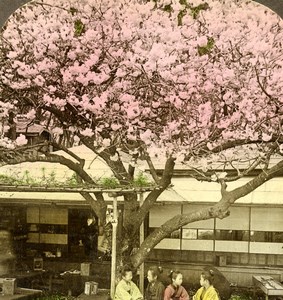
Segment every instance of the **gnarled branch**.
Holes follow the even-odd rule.
[[[214,205],[205,209],[201,208],[203,209],[188,214],[178,215],[175,216],[166,222],[149,235],[144,241],[137,252],[132,258],[132,262],[135,267],[139,266],[144,260],[148,255],[151,250],[163,239],[169,234],[175,230],[179,229],[183,226],[196,221],[209,219],[214,218],[223,218],[228,217],[229,213],[228,209],[234,202],[240,198],[245,196],[253,191],[258,187],[274,177],[283,170],[283,161],[281,161],[268,170],[264,170],[257,176],[242,186],[234,189],[234,190],[225,192],[222,197],[221,200]]]

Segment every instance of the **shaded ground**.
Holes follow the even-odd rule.
[[[37,300],[88,300],[89,296],[82,295],[78,297],[67,296],[58,294],[51,294],[47,292],[45,292],[42,296],[36,299]],[[229,299],[230,300],[253,300],[253,291],[250,289],[245,289],[241,288],[241,289],[234,288],[232,295]],[[99,295],[95,295],[92,299],[101,300],[109,300],[109,291],[105,290],[104,291],[100,291]],[[259,300],[263,300],[265,299],[265,295],[261,292],[257,292],[256,295],[255,299]],[[195,294],[196,290],[189,290],[190,299],[192,299],[192,296]],[[283,299],[281,298],[277,298],[278,299]],[[276,298],[275,297],[274,300],[276,300]]]

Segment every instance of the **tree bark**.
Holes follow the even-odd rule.
[[[92,209],[100,220],[103,225],[105,223],[106,215],[107,205],[102,194],[103,193],[94,193],[96,200],[92,197],[90,193],[84,192],[79,193],[84,197],[87,202],[88,202]]]
[[[142,205],[138,211],[137,212],[135,217],[136,223],[135,227],[139,228],[143,222],[150,209],[156,202],[158,198],[162,193],[162,192],[166,190],[171,183],[172,178],[175,165],[175,159],[171,157],[169,157],[166,162],[164,170],[161,178],[159,182],[160,188],[155,190],[151,191],[144,201]]]

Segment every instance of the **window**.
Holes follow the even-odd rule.
[[[44,233],[61,234],[67,234],[67,225],[55,224],[29,224],[29,232],[39,232]]]
[[[216,230],[216,240],[221,240],[240,241],[248,241],[249,239],[249,231],[245,230]]]
[[[264,242],[279,243],[283,243],[283,232],[273,232],[255,231],[251,231],[250,234],[250,240],[253,242]]]
[[[213,240],[214,236],[213,230],[211,229],[188,229],[184,228],[182,231],[182,238],[184,239],[197,240]]]
[[[183,239],[187,239],[196,240],[197,238],[197,229],[183,229],[182,233],[182,237]]]
[[[213,240],[214,238],[214,232],[213,230],[203,229],[199,229],[198,232],[198,239],[203,240]]]

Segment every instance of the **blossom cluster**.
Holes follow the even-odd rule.
[[[152,156],[161,153],[185,157],[192,153],[196,155],[204,149],[208,151],[230,141],[267,142],[282,135],[280,130],[282,122],[282,89],[283,52],[281,43],[283,39],[282,20],[262,6],[251,2],[208,0],[206,9],[200,10],[197,15],[192,14],[190,7],[197,7],[205,2],[200,0],[187,1],[156,1],[118,0],[72,1],[46,0],[25,6],[11,18],[4,29],[2,39],[2,52],[6,59],[1,61],[0,70],[2,89],[12,89],[18,95],[17,104],[19,108],[41,109],[50,112],[55,120],[56,127],[75,127],[77,135],[92,138],[98,147],[106,148],[115,144],[118,148],[128,146],[146,149]],[[1,101],[0,108],[5,113],[5,105]],[[170,12],[163,9],[170,4]],[[183,16],[180,23],[180,11]]]

